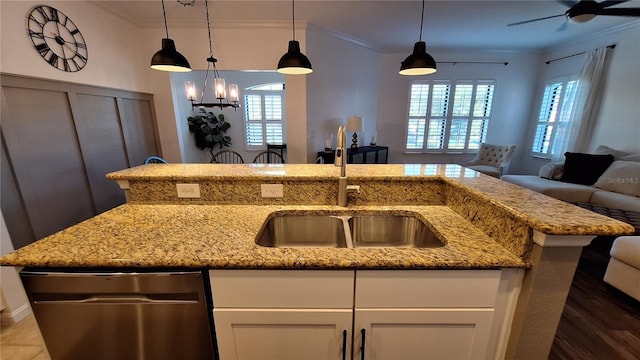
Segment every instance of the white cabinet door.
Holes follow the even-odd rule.
[[[351,351],[351,333],[353,309],[252,309],[214,308],[214,319],[219,352],[221,360],[304,360],[336,360],[349,359]]]
[[[368,309],[364,310],[356,309],[354,327],[354,359],[383,360],[437,359],[442,360],[486,359],[489,336],[494,313],[494,309],[461,309]],[[361,349],[364,330],[365,356],[362,357]]]

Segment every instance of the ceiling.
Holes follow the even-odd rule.
[[[541,17],[563,14],[568,8],[560,2],[551,0],[471,1],[435,1],[427,0],[425,6],[424,32],[422,37],[430,49],[456,49],[511,50],[542,49],[551,47],[631,23],[640,23],[639,18],[610,16],[599,16],[588,22],[580,24],[568,23],[565,31],[557,31],[566,21],[564,16],[512,27],[505,26],[510,23]],[[326,0],[322,1],[298,0],[295,4],[296,22],[300,21],[354,38],[383,52],[408,52],[419,38],[421,1],[394,0],[390,1],[368,0]],[[291,2],[278,0],[247,1],[243,0],[209,0],[209,9],[213,28],[227,24],[237,23],[286,25],[291,23]],[[163,23],[161,0],[125,1],[108,1],[100,0],[93,3],[142,28],[163,28]],[[207,27],[203,0],[196,0],[193,6],[183,6],[175,0],[165,0],[165,4],[170,33],[172,27]],[[640,7],[640,0],[633,0],[614,7]]]

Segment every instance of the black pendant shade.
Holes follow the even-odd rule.
[[[402,75],[426,75],[434,73],[437,71],[436,63],[433,57],[426,52],[426,44],[423,40],[415,43],[413,53],[406,58],[401,64],[400,73]]]
[[[177,72],[187,72],[191,71],[190,65],[185,57],[177,51],[173,40],[168,38],[162,38],[162,48],[154,54],[151,60],[151,68],[157,70]]]
[[[278,63],[277,70],[279,73],[288,74],[310,74],[313,70],[310,61],[300,50],[300,46],[299,42],[295,40],[290,40],[288,46],[288,51],[280,59]]]

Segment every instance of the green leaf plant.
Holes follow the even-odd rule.
[[[223,114],[215,115],[211,112],[207,112],[204,108],[199,108],[198,114],[188,117],[188,126],[190,131],[194,133],[197,147],[202,150],[208,148],[209,152],[213,154],[213,150],[217,145],[220,149],[231,146],[231,136],[224,135],[231,126],[229,122],[225,121]]]

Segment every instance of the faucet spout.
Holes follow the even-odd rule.
[[[360,187],[356,185],[347,185],[346,166],[346,159],[347,155],[345,151],[346,149],[346,142],[345,129],[343,125],[338,127],[337,143],[335,157],[335,166],[341,167],[341,173],[338,182],[338,206],[347,206],[347,196],[348,192],[359,192]]]
[[[336,150],[335,155],[335,160],[334,162],[335,166],[341,167],[341,177],[346,177],[346,152],[345,154],[346,142],[345,129],[344,125],[340,125],[338,129],[337,138]]]

